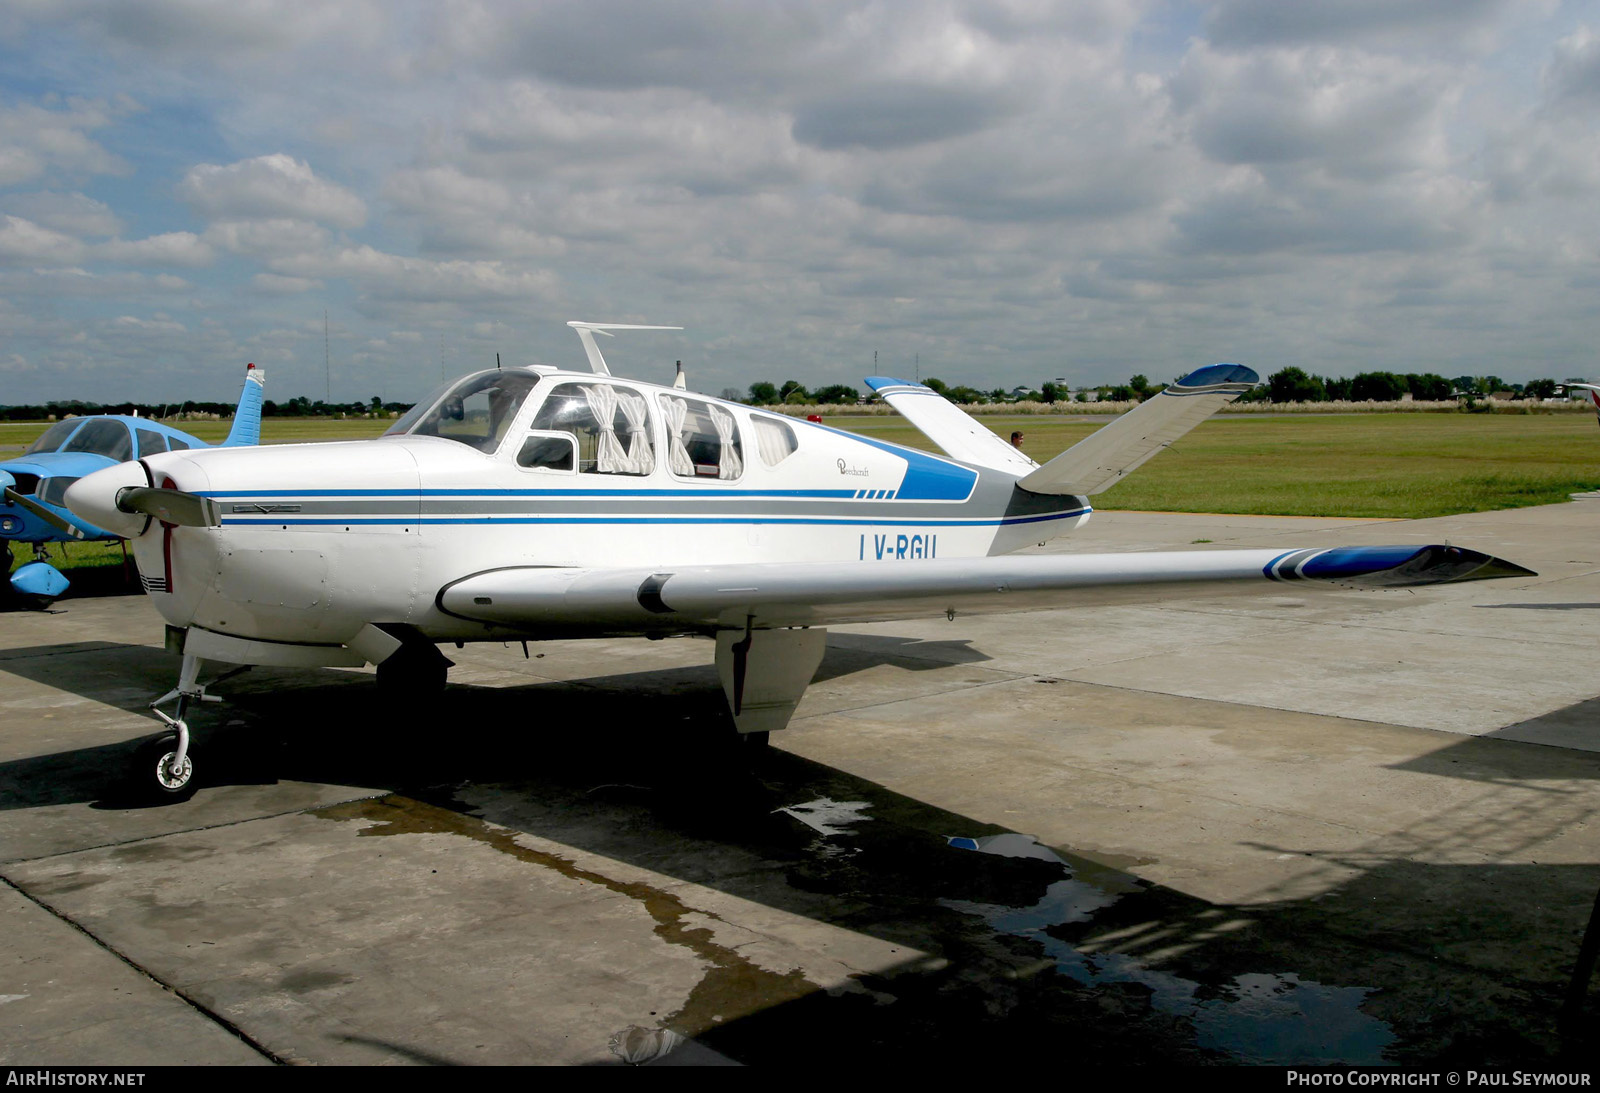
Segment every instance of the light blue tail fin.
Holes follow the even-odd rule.
[[[259,444],[264,390],[264,373],[252,363],[248,365],[243,389],[230,432],[222,446],[250,446]]]

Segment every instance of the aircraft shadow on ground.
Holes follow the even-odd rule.
[[[1581,700],[1538,717],[1519,721],[1479,735],[1462,737],[1434,751],[1393,766],[1397,769],[1489,783],[1532,785],[1545,784],[1544,793],[1552,799],[1575,795],[1587,799],[1588,791],[1562,788],[1552,783],[1580,780],[1600,781],[1600,697]]]
[[[509,687],[452,686],[432,709],[388,707],[362,675],[339,672],[253,673],[235,680],[226,716],[207,706],[200,744],[212,785],[291,781],[386,788],[392,795],[316,810],[329,821],[362,821],[364,835],[450,832],[514,850],[493,832],[519,832],[903,946],[913,957],[833,993],[759,967],[734,948],[707,943],[704,930],[657,931],[694,947],[708,971],[679,1011],[661,1015],[661,1025],[738,1061],[769,1064],[873,1050],[882,1059],[1031,1056],[1040,1050],[1109,1063],[1149,1061],[1526,1063],[1586,1050],[1555,1035],[1556,1015],[1598,876],[1589,866],[1439,864],[1489,836],[1497,817],[1436,816],[1401,837],[1354,852],[1260,847],[1309,857],[1328,877],[1317,899],[1287,893],[1243,908],[1213,905],[1101,865],[1064,847],[1050,851],[1022,839],[983,844],[1007,832],[774,747],[763,751],[734,740],[714,675],[695,668]],[[115,777],[123,743],[0,764],[0,791],[10,809],[85,801],[115,807],[96,787]],[[85,649],[69,682],[93,698],[106,677],[93,658],[130,655],[140,674],[169,676],[176,662],[153,649]],[[804,821],[829,801],[851,815],[831,835]],[[1506,782],[1555,775],[1557,750],[1548,759],[1506,771]],[[1570,800],[1532,834],[1545,836],[1580,819]],[[45,674],[39,656],[4,663]],[[419,1047],[397,1048],[422,1059],[449,1061]],[[950,844],[950,836],[976,840],[979,851]]]

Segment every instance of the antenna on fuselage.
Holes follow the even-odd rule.
[[[673,388],[679,390],[686,390],[686,376],[683,369],[682,360],[676,361],[676,372],[673,384]]]
[[[609,337],[613,336],[608,332],[614,330],[683,330],[678,326],[663,326],[599,323],[594,323],[579,321],[570,321],[566,324],[576,331],[582,343],[592,370],[597,374],[610,375],[609,369],[594,340],[594,334],[598,333]]]

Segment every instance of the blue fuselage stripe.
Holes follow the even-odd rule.
[[[601,490],[567,489],[367,489],[363,490],[297,490],[201,491],[199,495],[215,499],[268,498],[274,501],[289,501],[310,498],[423,498],[529,497],[598,500],[618,498],[691,498],[711,500],[734,498],[745,500],[753,498],[780,499],[852,499],[858,490],[809,490],[669,489],[615,489]]]
[[[454,517],[315,517],[255,517],[243,518],[229,515],[224,518],[225,525],[301,526],[322,525],[386,525],[547,524],[626,525],[655,524],[709,525],[724,524],[769,524],[823,526],[989,527],[1022,525],[1075,518],[1091,512],[1089,508],[1083,507],[1064,512],[1013,518],[956,520],[932,520],[894,517],[873,519],[764,516],[739,517],[567,516],[476,516]]]

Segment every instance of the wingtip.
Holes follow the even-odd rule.
[[[1275,562],[1270,575],[1278,579],[1311,578],[1370,588],[1395,588],[1479,580],[1538,576],[1535,571],[1509,561],[1472,549],[1448,545],[1429,545],[1420,547],[1367,547],[1339,548],[1296,555],[1287,555]]]
[[[1246,384],[1253,385],[1259,382],[1259,376],[1253,369],[1238,363],[1217,363],[1196,370],[1176,381],[1173,386],[1188,389],[1226,384]]]

